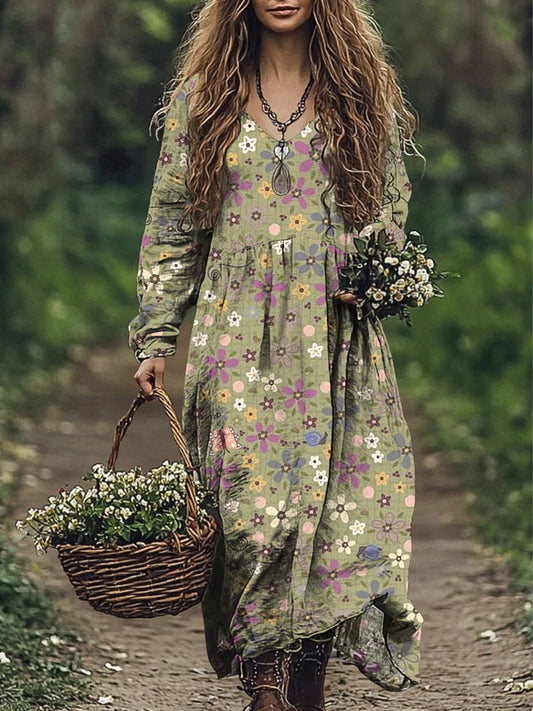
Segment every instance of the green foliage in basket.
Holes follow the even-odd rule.
[[[109,471],[101,464],[96,464],[84,478],[93,484],[86,489],[79,485],[71,489],[60,489],[56,496],[50,496],[47,505],[39,509],[29,509],[26,519],[15,522],[18,529],[32,536],[37,552],[43,552],[49,547],[67,544],[83,544],[99,546],[120,545],[139,542],[148,543],[165,540],[174,533],[180,534],[186,532],[185,484],[187,475],[183,464],[166,460],[160,466],[144,474],[140,468],[136,467],[127,471]],[[214,501],[213,493],[196,482],[196,498],[198,506],[198,521],[201,527],[208,520]]]

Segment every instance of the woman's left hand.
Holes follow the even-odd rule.
[[[339,289],[333,293],[333,297],[338,299],[343,302],[351,305],[355,304],[357,299],[356,295],[349,291]]]

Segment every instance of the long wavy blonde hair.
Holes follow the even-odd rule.
[[[408,108],[393,67],[387,60],[387,49],[370,11],[354,0],[314,0],[309,56],[316,88],[315,111],[317,128],[324,142],[322,156],[329,175],[329,183],[321,198],[325,206],[328,193],[332,191],[348,225],[357,230],[377,217],[382,206],[384,192],[386,151],[390,138],[394,116],[398,125],[403,151],[409,146],[419,155],[413,137],[418,126],[416,117]],[[154,116],[154,125],[160,125],[173,98],[188,78],[197,77],[189,99],[188,128],[190,148],[187,182],[192,198],[186,210],[187,216],[198,229],[210,229],[217,219],[228,182],[224,154],[240,132],[240,117],[247,104],[250,90],[250,80],[259,59],[260,27],[250,0],[205,0],[196,12],[177,54],[175,75],[165,94],[163,106]]]

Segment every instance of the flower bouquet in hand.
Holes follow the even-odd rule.
[[[107,466],[97,463],[85,477],[90,483],[89,487],[76,486],[69,490],[61,489],[42,509],[30,509],[25,519],[17,522],[17,528],[32,536],[38,553],[55,546],[61,563],[79,598],[88,601],[96,610],[122,617],[153,617],[166,614],[174,615],[200,602],[209,579],[219,529],[214,516],[214,498],[212,492],[195,481],[195,471],[184,440],[180,424],[167,393],[156,387],[152,393],[164,408],[183,463],[166,461],[145,474],[137,467],[122,472],[115,468],[120,443],[137,410],[146,400],[140,394],[117,425]]]
[[[460,276],[455,273],[438,271],[434,261],[426,255],[427,247],[419,233],[415,231],[409,232],[401,249],[383,230],[377,234],[373,234],[367,239],[358,238],[354,240],[357,251],[349,256],[348,264],[339,273],[339,291],[351,294],[355,297],[353,304],[359,322],[367,318],[385,319],[392,316],[397,316],[411,326],[409,309],[422,306],[433,297],[442,297],[444,294],[437,282],[445,278]]]

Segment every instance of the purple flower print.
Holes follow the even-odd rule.
[[[301,141],[295,141],[294,146],[295,152],[305,155],[306,159],[300,165],[300,172],[308,172],[313,168],[314,164],[318,163],[321,173],[325,176],[327,176],[327,171],[321,159],[322,146],[317,144],[313,145],[309,145]]]
[[[266,273],[263,282],[259,279],[254,280],[253,284],[258,290],[255,295],[255,301],[258,302],[265,300],[270,303],[271,306],[275,307],[277,303],[277,300],[275,296],[275,292],[280,292],[285,290],[286,286],[285,282],[280,282],[273,284],[273,273]]]
[[[340,485],[350,481],[352,488],[358,489],[360,482],[357,473],[366,473],[369,469],[369,464],[362,462],[358,463],[358,457],[352,452],[348,457],[346,461],[337,461],[337,467],[340,471],[337,480]]]
[[[307,209],[307,203],[306,196],[311,196],[315,194],[315,190],[312,188],[304,188],[305,184],[305,177],[299,177],[291,192],[281,199],[283,204],[289,204],[293,200],[297,200],[302,209]]]
[[[294,384],[294,387],[286,386],[283,387],[283,392],[289,396],[285,403],[285,408],[291,408],[296,404],[300,414],[305,415],[306,409],[305,398],[311,398],[316,396],[316,389],[306,389],[303,380],[297,379]]]
[[[391,452],[387,455],[387,461],[394,461],[401,457],[401,466],[409,469],[412,450],[411,443],[407,442],[401,433],[394,434],[394,439],[399,448]]]
[[[272,434],[275,426],[271,425],[263,426],[262,422],[256,422],[255,427],[257,434],[248,436],[247,439],[248,442],[258,442],[260,451],[265,454],[268,450],[268,442],[275,443],[279,442],[279,436]]]
[[[380,541],[387,540],[387,539],[394,543],[398,543],[399,538],[398,533],[406,528],[406,520],[396,518],[394,512],[387,512],[380,518],[371,520],[371,525],[376,531],[376,540]]]
[[[252,188],[252,181],[241,181],[239,172],[235,171],[230,174],[230,184],[229,189],[225,197],[227,200],[233,193],[233,198],[235,203],[238,207],[242,207],[243,200],[242,196],[239,191],[244,191],[248,190]]]
[[[330,569],[323,566],[317,567],[317,572],[322,576],[322,580],[320,581],[319,586],[321,589],[325,589],[332,585],[334,593],[338,595],[341,593],[341,586],[339,581],[347,578],[352,575],[352,571],[346,568],[339,570],[339,562],[335,559],[331,561]]]
[[[174,154],[163,151],[160,156],[158,160],[163,165],[171,164],[173,160],[173,155]]]
[[[314,242],[309,249],[308,253],[302,252],[296,252],[295,256],[296,260],[303,263],[300,267],[300,273],[306,273],[311,270],[318,276],[322,276],[324,272],[323,266],[321,262],[323,259],[319,253],[319,245]]]
[[[271,351],[271,356],[272,362],[279,366],[286,368],[290,368],[294,357],[300,353],[298,343],[291,342],[286,338],[281,338],[277,343],[272,344]]]
[[[212,366],[208,372],[210,378],[216,377],[218,373],[221,381],[226,385],[229,381],[229,376],[225,368],[236,368],[240,361],[236,358],[227,359],[225,350],[220,348],[217,352],[217,356],[216,360],[212,355],[205,356],[205,362]]]
[[[298,470],[305,464],[305,457],[296,457],[291,462],[291,452],[288,450],[284,450],[282,454],[282,462],[274,460],[268,462],[268,466],[277,470],[273,477],[274,481],[278,483],[282,481],[285,476],[291,484],[297,484],[299,480]]]

